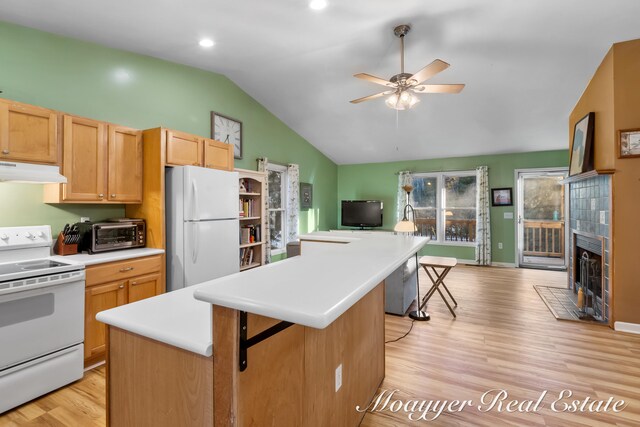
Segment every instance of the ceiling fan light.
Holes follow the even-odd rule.
[[[395,93],[391,95],[387,98],[385,102],[388,107],[394,109],[402,111],[402,110],[406,110],[411,108],[421,100],[418,97],[407,91],[403,91],[400,93]]]

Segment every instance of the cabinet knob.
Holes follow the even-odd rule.
[[[111,194],[111,198],[116,198],[116,194]]]
[[[124,288],[124,284],[121,284],[119,287],[119,289],[123,289]]]
[[[208,168],[212,168],[212,164],[207,164],[206,167]]]
[[[136,285],[139,283],[135,281],[134,281],[130,283],[132,284],[130,285]]]
[[[98,198],[102,199],[103,197],[104,199],[104,194],[100,193],[99,195],[98,193]]]
[[[2,151],[2,155],[3,154],[7,155],[10,154],[9,150],[5,149],[3,149]]]
[[[124,267],[126,268],[122,268],[118,271],[123,272],[131,271],[135,268],[133,267]]]
[[[196,162],[194,162],[193,165],[196,166],[200,166],[200,163]]]

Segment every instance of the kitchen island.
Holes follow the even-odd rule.
[[[384,279],[428,242],[427,238],[386,235],[349,235],[331,232],[301,236],[305,240],[340,243],[306,254],[303,244],[302,255],[256,269],[228,276],[178,291],[100,313],[97,319],[109,325],[108,382],[108,420],[114,425],[357,425],[364,414],[355,410],[356,405],[366,406],[384,377]]]

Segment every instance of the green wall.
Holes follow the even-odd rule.
[[[222,75],[157,59],[50,34],[7,23],[0,22],[0,83],[1,97],[141,129],[161,126],[205,136],[210,136],[210,112],[215,111],[243,121],[243,160],[236,160],[236,167],[256,170],[256,158],[265,156],[275,163],[296,163],[300,165],[300,181],[313,183],[313,208],[300,214],[300,233],[336,228],[336,208],[337,166],[226,77]],[[82,214],[96,219],[124,215],[123,207],[88,207],[81,205],[48,206],[42,203],[42,185],[0,183],[0,226],[18,225],[49,224],[56,229],[66,222],[76,222]],[[211,55],[212,62],[216,60],[214,51],[201,53]]]
[[[354,199],[367,199],[382,200],[384,204],[384,229],[392,229],[396,221],[397,172],[404,170],[416,172],[431,172],[465,170],[471,170],[478,166],[485,165],[489,167],[490,188],[513,187],[515,192],[514,169],[549,167],[568,167],[568,150],[538,152],[425,160],[351,165],[339,165],[338,170],[338,213],[340,209],[339,200]],[[514,219],[503,219],[504,212],[514,212],[514,207],[491,207],[492,257],[493,262],[515,263],[515,230]],[[429,244],[424,251],[425,254],[455,257],[461,259],[474,260],[474,248]],[[498,249],[498,242],[503,242],[503,249]]]

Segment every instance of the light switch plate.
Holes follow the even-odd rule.
[[[606,214],[604,210],[600,211],[600,224],[605,224],[606,222]]]
[[[342,364],[341,364],[336,368],[335,373],[335,392],[338,392],[342,385]]]
[[[514,216],[513,212],[504,212],[504,219],[513,219],[514,217]]]
[[[503,249],[503,244],[504,243],[500,242],[498,244],[498,249]]]

